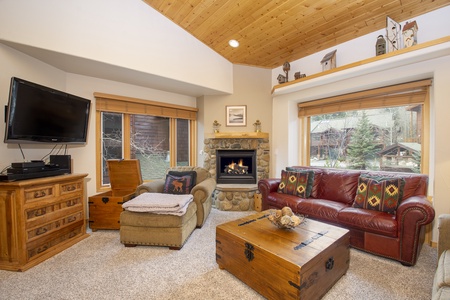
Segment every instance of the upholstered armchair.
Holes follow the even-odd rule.
[[[216,186],[216,181],[206,169],[200,167],[186,166],[170,167],[166,173],[170,171],[184,172],[189,171],[196,171],[196,185],[192,188],[190,193],[194,196],[194,201],[197,206],[197,226],[198,228],[202,227],[211,211],[212,205],[212,200],[211,198]],[[146,192],[155,193],[162,193],[164,189],[165,179],[160,179],[144,183],[138,186],[136,190],[136,196]]]

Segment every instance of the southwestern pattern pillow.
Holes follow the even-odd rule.
[[[166,176],[165,185],[164,183],[163,193],[174,194],[189,194],[192,188],[194,187],[196,179],[196,171],[190,172],[169,172]],[[175,173],[177,175],[171,175]]]
[[[278,192],[281,193],[299,196],[299,197],[303,198],[307,198],[308,183],[308,179],[310,172],[307,171],[303,172],[286,171],[282,170],[281,177],[281,181],[278,187]],[[311,191],[311,188],[308,190]]]
[[[399,177],[385,178],[366,177],[360,176],[358,182],[358,188],[353,207],[386,212],[394,215],[403,195],[403,189],[405,184],[405,180]]]
[[[315,174],[314,170],[305,169],[301,169],[293,167],[286,167],[286,171],[303,172],[307,172],[308,174],[308,178],[305,196],[304,198],[309,198],[311,195],[314,184]]]

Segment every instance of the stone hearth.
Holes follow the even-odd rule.
[[[238,150],[256,150],[257,182],[261,179],[268,178],[270,161],[270,146],[268,133],[255,132],[243,133],[231,132],[233,133],[217,133],[209,135],[204,141],[204,161],[203,165],[216,179],[216,151],[225,149]],[[221,210],[245,211],[254,209],[254,194],[258,192],[257,184],[219,184],[213,194],[213,206]]]

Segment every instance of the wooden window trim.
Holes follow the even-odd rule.
[[[298,112],[300,127],[300,145],[299,149],[303,150],[299,155],[299,160],[302,165],[310,165],[310,117],[315,115],[354,110],[359,110],[395,106],[401,106],[411,104],[423,104],[422,120],[423,132],[430,133],[430,109],[429,88],[432,84],[432,79],[426,79],[424,80],[416,81],[347,94],[315,100],[298,104]],[[430,139],[429,134],[422,134],[421,139],[422,152],[421,163],[421,172],[424,174],[429,174],[429,151]]]
[[[423,103],[425,98],[428,93],[428,88],[432,83],[431,79],[424,80],[395,85],[363,91],[305,102],[298,104],[298,113],[299,117],[310,116],[321,114],[325,114],[352,110],[367,109],[379,107],[396,106]]]
[[[190,126],[190,161],[193,166],[197,164],[197,134],[197,118],[198,108],[172,104],[123,96],[94,92],[96,112],[96,143],[96,184],[97,192],[110,190],[109,187],[102,186],[102,182],[101,178],[102,174],[101,161],[102,154],[101,135],[101,112],[111,112],[124,114],[123,122],[124,140],[129,140],[130,136],[130,114],[149,115],[161,117],[171,118],[170,122],[171,128],[170,137],[171,149],[176,143],[175,134],[176,132],[175,119],[185,119],[189,120]],[[123,156],[129,158],[131,151],[129,143],[124,143]],[[176,151],[171,151],[171,166],[176,166]]]
[[[183,119],[196,120],[197,116],[198,108],[172,104],[148,100],[115,95],[94,92],[94,96],[96,99],[96,111],[102,111],[133,114],[143,114],[162,117],[179,118]]]

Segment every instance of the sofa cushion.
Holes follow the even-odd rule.
[[[310,198],[302,201],[298,202],[295,212],[302,214],[317,220],[336,223],[338,215],[340,211],[349,205],[339,202],[322,199],[318,199]]]
[[[276,192],[273,192],[268,194],[267,198],[267,202],[268,208],[281,208],[285,206],[289,206],[294,212],[299,202],[303,201],[304,199],[294,195],[284,194]]]
[[[278,188],[278,193],[282,193],[286,194],[295,195],[302,198],[308,198],[310,195],[312,187],[312,183],[314,175],[313,171],[288,171],[282,170],[281,177],[281,181]]]
[[[318,198],[336,201],[344,203],[351,205],[354,200],[358,183],[358,179],[360,175],[360,171],[329,169],[324,169],[321,180],[320,186],[320,190]]]
[[[405,181],[404,179],[399,177],[383,178],[360,176],[358,180],[358,187],[353,207],[386,212],[394,215],[398,206],[402,198]]]
[[[350,207],[348,207],[339,211],[337,219],[340,224],[347,228],[354,228],[362,231],[369,232],[386,236],[393,237],[397,237],[398,224],[396,219],[394,215],[383,212],[376,211]]]
[[[195,184],[196,180],[196,172],[194,171],[179,172],[175,171],[171,171],[166,175],[166,179],[164,184],[163,193],[176,194],[189,194],[191,190]]]

